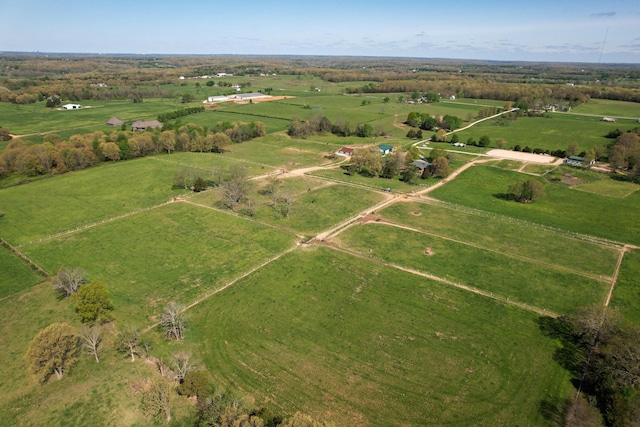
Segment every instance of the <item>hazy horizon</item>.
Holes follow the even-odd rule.
[[[400,3],[387,0],[306,2],[286,0],[271,3],[249,0],[239,3],[224,1],[188,0],[178,3],[165,0],[114,0],[105,4],[90,1],[0,0],[0,15],[4,18],[3,36],[0,40],[0,52],[38,53],[160,55],[235,55],[387,57],[519,62],[609,63],[640,64],[640,6],[636,1],[613,0],[606,3],[591,1],[559,1],[542,0],[535,3],[513,4],[491,0],[481,3],[470,0],[459,0],[453,5],[440,2],[432,4],[411,0]]]

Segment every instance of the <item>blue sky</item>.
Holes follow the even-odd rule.
[[[485,1],[458,0],[454,1],[380,0],[358,1],[340,0],[246,0],[242,1],[194,0],[173,1],[161,0],[98,1],[92,0],[0,0],[0,51],[177,54],[289,54],[416,57],[502,60],[640,63],[640,1],[620,0],[598,1],[585,0]]]

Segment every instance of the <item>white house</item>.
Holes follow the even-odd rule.
[[[79,109],[83,107],[79,104],[66,104],[61,107],[66,110]]]

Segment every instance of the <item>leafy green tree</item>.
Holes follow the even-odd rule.
[[[446,157],[438,157],[433,160],[432,164],[432,168],[431,170],[432,176],[437,177],[445,178],[451,174],[450,166]]]
[[[193,191],[196,192],[200,192],[206,190],[207,186],[206,183],[202,177],[198,176],[194,182]]]
[[[443,118],[443,123],[445,123],[445,127],[451,130],[459,129],[462,125],[462,119],[456,116],[450,115],[445,115]]]
[[[401,180],[406,183],[412,184],[416,183],[419,177],[418,170],[415,166],[411,165],[407,167],[401,172]]]
[[[459,141],[459,137],[457,133],[454,133],[451,138],[450,142],[453,144],[454,143],[458,143]]]
[[[355,169],[358,173],[375,177],[379,175],[382,169],[382,155],[377,146],[369,146],[371,147],[355,148],[351,160],[355,167]]]
[[[201,399],[211,393],[211,378],[207,370],[193,370],[186,373],[182,381],[179,385],[177,390],[180,395],[184,395],[189,397],[194,396]]]
[[[536,199],[545,195],[543,183],[533,178],[519,181],[510,185],[508,190],[509,194],[512,194],[517,201],[524,203],[529,203]]]
[[[112,320],[112,315],[113,305],[108,296],[108,292],[106,286],[101,282],[95,281],[91,283],[80,287],[77,292],[70,297],[70,301],[83,323],[92,324],[96,322],[101,323],[105,323]]]
[[[486,135],[484,135],[479,139],[478,144],[481,147],[486,147],[490,145],[490,138]]]
[[[66,373],[75,361],[79,348],[79,339],[74,328],[66,323],[54,323],[38,333],[30,343],[26,353],[25,358],[29,366],[30,373],[41,383],[46,382],[53,373],[59,379]]]
[[[439,129],[436,133],[436,137],[435,141],[438,142],[446,142],[446,138],[447,132],[443,129]]]

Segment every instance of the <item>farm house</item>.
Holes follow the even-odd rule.
[[[162,123],[156,120],[151,120],[153,121],[145,121],[147,122],[139,121],[135,121],[132,125],[132,131],[144,131],[148,129],[149,128],[162,128]]]
[[[348,147],[343,147],[335,153],[338,155],[345,156],[351,156],[353,153],[353,149]]]

